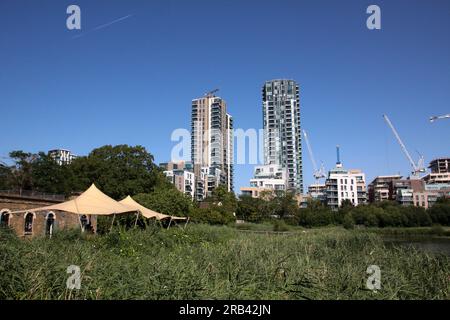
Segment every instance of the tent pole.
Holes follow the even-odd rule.
[[[170,218],[168,227],[166,228],[169,229],[172,221],[172,218]]]
[[[115,213],[114,213],[111,225],[110,230],[111,233],[113,226],[116,215]]]
[[[183,229],[185,229],[187,225],[189,222],[190,218],[188,217],[185,224]]]
[[[136,228],[139,216],[139,212],[136,213],[136,218],[134,226],[134,228]]]

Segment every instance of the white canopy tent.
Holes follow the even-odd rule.
[[[179,217],[162,214],[142,206],[129,196],[119,202],[113,199],[102,192],[93,183],[89,188],[76,198],[62,203],[31,209],[22,210],[13,212],[14,213],[30,211],[32,212],[39,211],[45,211],[56,210],[68,212],[80,215],[114,215],[114,216],[111,226],[112,227],[114,220],[116,214],[130,213],[135,212],[137,213],[136,221],[137,223],[138,213],[142,214],[146,218],[156,218],[157,220],[170,219],[169,226],[172,220],[189,220],[185,217]]]
[[[75,199],[53,205],[31,209],[23,210],[16,212],[35,211],[57,210],[73,213],[80,215],[111,215],[132,212],[136,211],[136,209],[116,201],[102,192],[93,184],[88,189]]]
[[[131,196],[127,196],[127,197],[119,202],[138,211],[146,218],[155,218],[158,220],[166,219],[170,219],[168,227],[170,227],[171,222],[174,221],[178,220],[182,220],[186,221],[186,225],[189,220],[189,218],[184,217],[180,217],[167,215],[154,211],[143,206],[134,200]]]

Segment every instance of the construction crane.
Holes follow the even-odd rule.
[[[386,122],[391,129],[399,144],[403,152],[409,161],[412,168],[411,174],[411,179],[419,179],[419,174],[425,172],[424,162],[424,158],[421,154],[420,156],[417,164],[415,163],[401,139],[395,128],[387,116],[388,115],[383,115],[383,117]]]
[[[429,119],[431,123],[432,123],[437,120],[446,119],[450,119],[450,114],[445,114],[447,115],[437,116],[433,116],[429,118],[431,119]]]
[[[0,166],[4,166],[5,167],[7,166],[6,162],[1,159],[9,159],[11,158],[7,157],[0,156]]]
[[[324,167],[322,162],[320,169],[317,168],[317,164],[314,157],[311,146],[309,141],[308,136],[305,130],[303,130],[303,132],[307,146],[308,152],[309,152],[309,156],[311,160],[313,167],[313,175],[316,180],[316,182],[319,182],[320,179],[326,177]]]
[[[211,97],[214,96],[215,93],[219,91],[219,89],[215,89],[213,90],[212,90],[208,92],[205,93],[206,98],[207,97]]]

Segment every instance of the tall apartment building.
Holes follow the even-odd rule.
[[[301,130],[300,125],[300,111],[299,88],[298,84],[292,80],[279,79],[279,80],[266,81],[262,89],[263,111],[264,143],[264,163],[267,165],[279,165],[286,170],[287,189],[303,194],[302,158]]]
[[[48,153],[50,157],[51,157],[60,165],[66,165],[71,163],[77,156],[73,154],[72,154],[70,150],[62,149],[53,149],[55,150],[50,150]]]
[[[233,121],[231,116],[227,112],[226,102],[222,99],[212,94],[207,94],[205,97],[192,100],[192,110],[191,127],[192,131],[191,140],[191,154],[194,172],[201,185],[201,175],[206,175],[205,180],[208,182],[202,187],[206,189],[206,196],[210,195],[214,188],[220,185],[225,185],[229,191],[233,191]]]

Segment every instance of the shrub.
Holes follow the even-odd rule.
[[[191,218],[193,222],[198,222],[210,224],[215,225],[226,225],[233,222],[236,220],[232,213],[220,209],[220,207],[214,207],[212,206],[208,208],[198,208],[192,211]]]
[[[273,224],[273,231],[278,232],[282,232],[289,231],[289,228],[287,224],[282,220],[280,220],[276,219],[278,220],[274,220],[272,224]]]
[[[444,202],[444,200],[442,200],[427,210],[431,218],[433,223],[439,224],[447,226],[450,226],[450,204]]]
[[[348,214],[345,214],[342,220],[343,227],[346,229],[353,229],[354,227],[354,220],[351,214],[350,213],[346,213]]]

